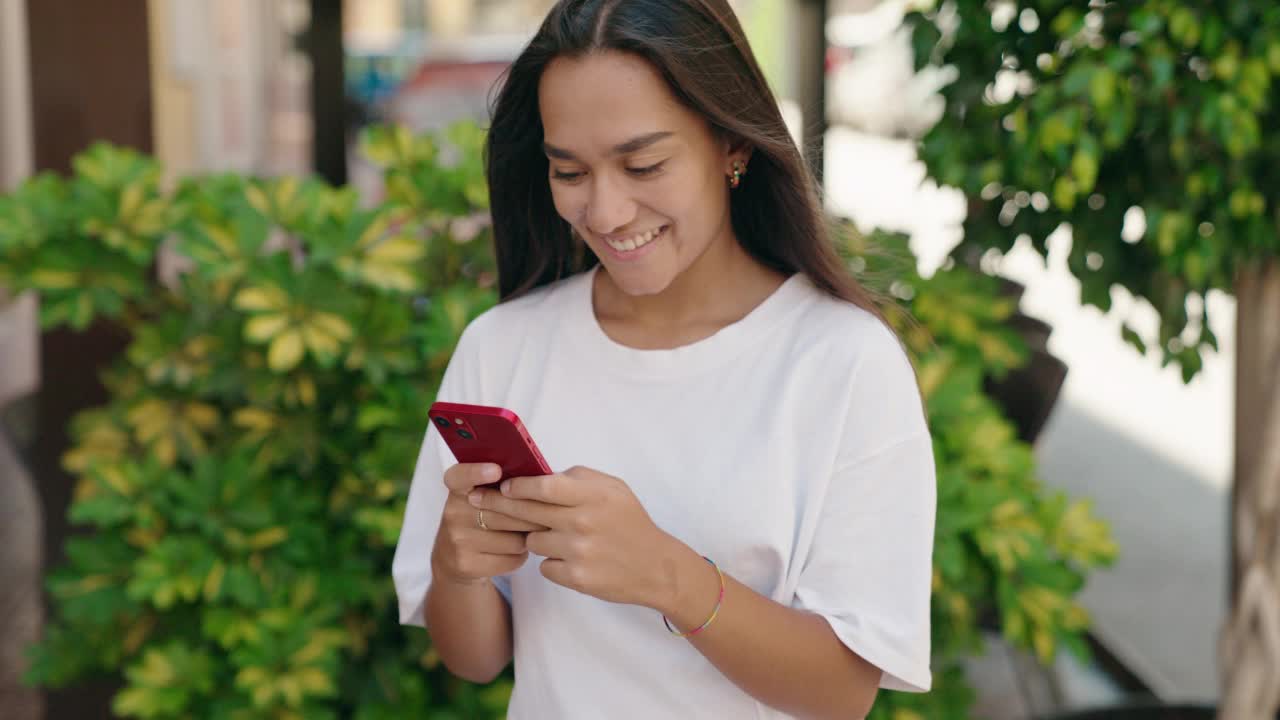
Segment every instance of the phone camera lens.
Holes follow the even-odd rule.
[[[465,440],[469,440],[473,439],[473,435],[468,431],[464,429],[458,429],[456,433]]]
[[[441,428],[448,428],[450,425],[449,421],[445,418],[440,416],[434,418],[434,422]]]

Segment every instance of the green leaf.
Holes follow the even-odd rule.
[[[1094,76],[1097,72],[1097,66],[1088,62],[1079,62],[1074,64],[1064,77],[1062,81],[1062,89],[1069,96],[1076,97],[1083,96],[1092,86]]]
[[[1106,66],[1098,69],[1092,74],[1089,85],[1090,97],[1097,111],[1104,114],[1110,112],[1116,99],[1118,79],[1115,72]]]
[[[1055,182],[1053,188],[1053,202],[1058,208],[1068,211],[1074,208],[1079,189],[1075,181],[1070,177],[1064,175],[1058,178]]]
[[[1097,143],[1091,135],[1086,134],[1081,136],[1071,163],[1072,178],[1076,187],[1076,193],[1083,195],[1089,194],[1094,190],[1099,170],[1099,155],[1100,151]]]
[[[114,698],[112,709],[116,714],[127,717],[162,718],[189,714],[196,699],[208,693],[213,687],[213,661],[208,655],[178,642],[172,642],[161,648],[151,650],[125,671],[131,685]]]
[[[1070,37],[1076,34],[1084,24],[1084,15],[1078,10],[1074,8],[1066,8],[1057,14],[1052,21],[1051,28],[1055,34],[1061,37]]]
[[[1212,331],[1208,325],[1208,319],[1206,314],[1201,331],[1201,342],[1207,345],[1216,352],[1220,350],[1218,340],[1216,334]]]
[[[1149,61],[1152,72],[1152,88],[1157,91],[1162,91],[1168,88],[1172,83],[1174,78],[1175,60],[1173,56],[1165,54],[1158,54],[1151,57]]]
[[[1138,333],[1128,324],[1122,325],[1122,337],[1124,341],[1136,349],[1139,354],[1145,355],[1147,351],[1147,346]]]
[[[1200,42],[1201,29],[1199,20],[1194,12],[1186,6],[1176,7],[1170,16],[1169,25],[1170,36],[1188,50],[1193,48]]]
[[[1178,354],[1178,360],[1181,366],[1182,378],[1185,383],[1189,384],[1200,371],[1203,366],[1201,355],[1198,349],[1194,348],[1187,348]]]

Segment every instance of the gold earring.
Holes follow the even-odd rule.
[[[740,161],[734,161],[733,168],[732,177],[730,180],[730,185],[731,189],[737,189],[740,185],[742,176],[745,174],[746,168],[744,164]]]

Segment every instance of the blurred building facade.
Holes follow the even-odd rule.
[[[0,709],[0,715],[17,720],[42,717],[106,718],[113,682],[98,682],[41,694],[22,687],[18,679],[25,665],[25,646],[38,634],[44,610],[42,574],[61,561],[65,538],[76,531],[65,518],[73,482],[60,467],[60,457],[67,445],[67,422],[79,410],[106,400],[97,375],[124,346],[121,337],[99,324],[81,333],[54,331],[38,334],[34,299],[0,298]],[[0,192],[8,191],[30,174],[43,171],[67,172],[73,156],[97,140],[150,152],[154,148],[146,0],[114,0],[110,3],[84,3],[77,0],[0,0]]]
[[[13,0],[3,0],[0,4],[0,191],[10,188],[29,173],[32,162],[29,69],[27,60],[26,15],[24,3]]]
[[[266,175],[308,172],[311,166],[311,123],[309,104],[309,68],[305,55],[294,46],[293,38],[305,29],[309,7],[306,0],[278,0],[266,3],[250,0],[149,0],[149,16],[155,152],[171,177],[206,171],[233,171]]]
[[[21,685],[20,674],[25,666],[21,649],[37,638],[44,617],[40,579],[43,566],[43,527],[34,483],[4,425],[5,410],[15,398],[31,394],[39,382],[34,342],[36,309],[34,298],[13,299],[0,287],[0,639],[0,707],[17,720],[41,717],[44,711],[43,695]],[[0,0],[0,193],[6,192],[30,173],[33,162],[29,68],[27,60],[25,4],[16,0]]]

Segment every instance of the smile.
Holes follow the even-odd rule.
[[[635,251],[647,245],[662,235],[666,230],[668,226],[664,226],[631,236],[620,239],[605,239],[605,243],[612,249],[620,253],[627,253]]]

